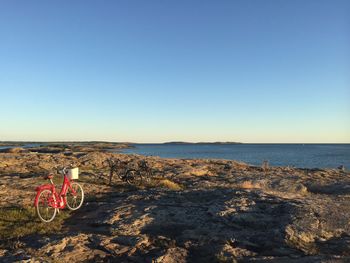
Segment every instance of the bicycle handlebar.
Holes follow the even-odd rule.
[[[65,175],[67,172],[67,167],[64,167],[62,170],[62,174]]]
[[[60,167],[56,167],[57,171],[57,173],[64,175],[67,174],[68,171],[67,170],[70,166],[67,167],[67,166],[62,167],[64,168]]]

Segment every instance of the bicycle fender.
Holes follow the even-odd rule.
[[[47,185],[42,185],[35,188],[37,189],[35,189],[37,193],[36,192],[36,196],[34,202],[34,206],[37,206],[40,192],[47,189],[50,190],[52,190],[52,185],[50,184],[45,184]]]

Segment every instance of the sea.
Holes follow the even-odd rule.
[[[264,161],[268,161],[271,166],[288,166],[302,168],[337,168],[342,165],[348,170],[350,170],[350,144],[133,144],[134,148],[124,149],[121,153],[132,154],[138,154],[148,156],[157,156],[167,158],[196,159],[220,159],[241,161],[253,165],[260,166]]]
[[[264,161],[268,161],[271,166],[288,166],[302,168],[337,168],[342,165],[348,170],[350,170],[350,144],[216,144],[211,143],[209,144],[132,144],[133,148],[124,149],[120,152],[127,154],[136,154],[148,156],[157,156],[165,158],[196,159],[220,159],[241,161],[253,165],[260,166]],[[41,145],[36,143],[24,145],[20,147],[32,147]],[[12,146],[0,146],[0,149],[8,148]],[[121,150],[115,150],[117,153]]]
[[[2,149],[6,149],[16,147],[27,148],[34,147],[38,147],[43,144],[33,143],[27,143],[29,144],[21,145],[12,145],[0,146],[0,150]]]

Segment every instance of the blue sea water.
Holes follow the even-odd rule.
[[[17,145],[14,145],[0,146],[0,149],[6,149],[15,147],[28,148],[33,147],[37,147],[41,145],[42,144],[34,143],[30,143],[32,144],[19,145],[21,146]]]
[[[335,168],[343,164],[348,169],[350,169],[350,144],[134,144],[135,148],[126,149],[121,152],[131,154],[139,154],[149,156],[158,156],[166,158],[201,159],[224,159],[242,161],[254,165],[261,165],[264,160],[268,160],[271,166],[291,166],[303,168]]]

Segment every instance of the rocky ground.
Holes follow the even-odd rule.
[[[237,262],[350,262],[350,173],[338,170],[300,169],[288,167],[272,167],[264,169],[233,161],[165,159],[132,155],[115,154],[96,150],[90,145],[87,151],[80,148],[48,153],[31,149],[10,151],[0,154],[0,262],[30,262]],[[86,193],[86,200],[82,208],[75,212],[62,211],[52,224],[39,223],[32,209],[36,186],[45,182],[40,177],[60,166],[76,164],[81,170],[81,182]],[[107,185],[107,171],[104,162],[109,156],[134,163],[145,158],[154,171],[153,179],[138,187],[128,185],[114,178],[112,186]]]

